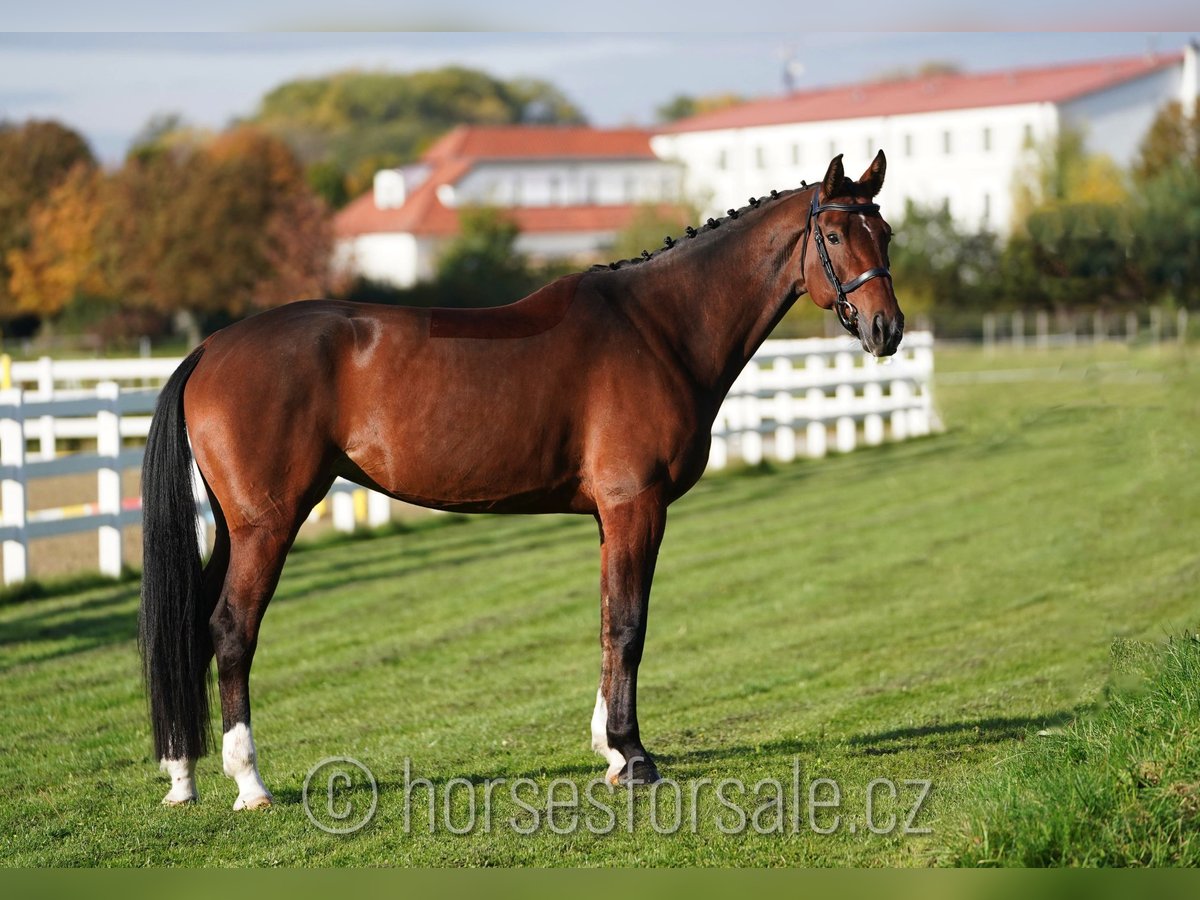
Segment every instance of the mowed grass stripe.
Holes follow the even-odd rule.
[[[925,863],[943,834],[961,826],[960,799],[1037,727],[1066,721],[1105,681],[1111,637],[1159,637],[1195,616],[1197,556],[1185,526],[1200,510],[1200,488],[1179,476],[1195,453],[1199,378],[1191,356],[1103,348],[1049,354],[1068,370],[1106,363],[1080,379],[1022,383],[953,383],[938,389],[946,434],[848,455],[709,478],[672,508],[655,586],[641,687],[642,734],[670,777],[786,778],[797,753],[811,775],[838,777],[849,795],[877,776],[936,780],[926,819],[934,838],[863,835],[721,835],[711,821],[720,808],[710,798],[701,808],[701,835],[553,835],[402,833],[399,798],[405,756],[428,778],[562,775],[585,784],[603,765],[588,749],[588,724],[598,671],[598,546],[594,521],[569,517],[479,517],[393,536],[312,547],[292,555],[266,619],[253,677],[254,719],[265,778],[281,802],[264,816],[233,816],[231,791],[214,757],[200,763],[201,805],[181,812],[156,808],[165,785],[152,774],[135,649],[136,586],[107,587],[0,609],[0,814],[4,860],[19,864],[527,864],[568,865]],[[311,827],[298,804],[299,787],[312,763],[336,753],[368,761],[383,785],[378,820],[352,839],[333,839]],[[1022,368],[1018,356],[985,359],[958,351],[938,354],[942,369]],[[1118,381],[1116,374],[1141,372],[1162,380]]]

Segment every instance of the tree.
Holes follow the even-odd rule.
[[[1000,252],[995,236],[987,232],[970,233],[959,228],[946,207],[923,207],[908,201],[903,219],[897,226],[889,251],[890,269],[906,312],[944,311],[992,307],[996,301],[999,291],[995,273]]]
[[[96,232],[103,209],[101,201],[102,177],[96,169],[81,163],[76,165],[43,202],[34,207],[29,216],[30,238],[25,247],[9,251],[11,309],[14,313],[35,315],[43,319],[55,317],[79,294],[104,295],[107,287],[97,255]]]
[[[745,97],[735,93],[720,93],[711,95],[697,96],[679,94],[656,108],[656,116],[660,122],[672,122],[698,115],[734,106],[745,102]]]
[[[87,144],[78,133],[55,122],[31,120],[20,126],[0,123],[0,315],[13,315],[15,302],[10,291],[11,273],[8,260],[12,251],[19,251],[27,246],[30,238],[30,212],[36,204],[46,199],[54,188],[78,165],[90,168],[95,166],[95,160]]]
[[[1133,295],[1133,271],[1130,265],[1131,234],[1130,229],[1131,194],[1126,176],[1108,157],[1088,152],[1082,133],[1066,128],[1050,141],[1034,147],[1029,161],[1017,174],[1014,186],[1014,212],[1017,225],[1005,253],[1003,270],[1007,279],[1021,283],[1025,302],[1050,306],[1063,311],[1075,306],[1128,301]]]
[[[331,202],[341,194],[354,196],[368,187],[376,169],[411,162],[439,136],[457,124],[572,124],[585,122],[582,112],[558,89],[548,82],[531,79],[501,80],[480,71],[460,66],[408,73],[343,71],[326,77],[292,81],[275,88],[263,98],[252,122],[285,140],[307,168],[316,168],[309,178]],[[342,191],[333,186],[334,173],[341,173]]]
[[[698,210],[686,203],[673,206],[646,204],[639,207],[629,225],[617,234],[612,252],[614,259],[625,259],[639,256],[644,248],[652,252],[662,247],[666,236],[678,236],[686,226],[698,218]]]
[[[494,207],[470,207],[459,210],[460,234],[445,247],[439,258],[436,281],[444,305],[470,307],[503,305],[519,299],[538,286],[525,258],[515,247],[520,230],[512,220]]]
[[[1173,101],[1164,106],[1157,115],[1140,146],[1138,156],[1133,165],[1133,175],[1138,182],[1145,184],[1178,164],[1200,172],[1200,116],[1196,115],[1189,117],[1185,115],[1179,102]]]
[[[98,253],[116,297],[127,303],[164,312],[181,312],[188,321],[206,315],[236,316],[293,300],[322,295],[328,285],[332,234],[326,207],[308,188],[301,165],[281,141],[253,128],[241,127],[221,135],[205,146],[178,146],[146,158],[133,157],[108,181],[104,214],[97,232]]]

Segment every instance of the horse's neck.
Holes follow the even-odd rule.
[[[699,385],[723,398],[740,371],[804,288],[798,265],[793,260],[795,248],[804,231],[803,203],[795,195],[781,198],[769,208],[747,213],[739,221],[722,224],[729,232],[710,236],[703,247],[688,247],[686,252],[659,267],[645,267],[646,287],[636,293],[645,299],[639,306],[648,323],[659,334]]]

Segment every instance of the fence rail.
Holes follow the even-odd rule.
[[[150,418],[161,385],[180,363],[179,359],[80,360],[11,364],[11,388],[0,390],[0,537],[5,585],[27,578],[29,543],[43,537],[96,531],[100,573],[116,576],[122,571],[122,529],[141,524],[140,497],[122,497],[122,473],[141,466]],[[714,423],[709,469],[723,469],[735,459],[754,464],[769,456],[786,462],[801,454],[819,458],[831,449],[848,453],[861,441],[869,445],[924,434],[937,427],[932,401],[933,341],[930,333],[907,334],[899,353],[885,363],[851,349],[847,338],[766,341],[734,384]],[[361,520],[377,526],[391,519],[390,499],[339,479],[316,512],[328,505],[335,529],[351,532]],[[32,480],[96,473],[96,501],[66,507],[30,511],[26,488]],[[192,473],[200,540],[212,515],[197,471]],[[68,438],[96,443],[94,450],[59,455],[57,441]],[[37,444],[37,453],[28,452],[29,441]]]

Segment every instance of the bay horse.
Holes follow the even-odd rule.
[[[648,601],[668,505],[694,486],[707,466],[712,422],[737,375],[796,299],[807,291],[876,357],[895,353],[904,323],[888,273],[889,228],[873,201],[884,181],[886,161],[882,150],[857,182],[845,177],[840,155],[832,160],[820,184],[771,194],[637,258],[569,275],[508,306],[482,310],[423,309],[334,301],[296,301],[215,332],[184,359],[160,394],[146,446],[143,470],[144,562],[139,629],[156,755],[173,782],[164,804],[195,801],[194,766],[209,744],[208,668],[216,658],[223,727],[223,769],[239,788],[234,810],[268,806],[272,798],[260,778],[250,723],[249,674],[265,612],[298,529],[338,476],[404,501],[440,510],[503,513],[576,513],[597,518],[601,544],[600,679],[591,727],[593,748],[609,762],[605,777],[617,785],[657,781],[658,771],[639,734],[636,705],[637,675],[646,633]],[[215,518],[215,549],[201,564],[190,472],[194,456]]]

